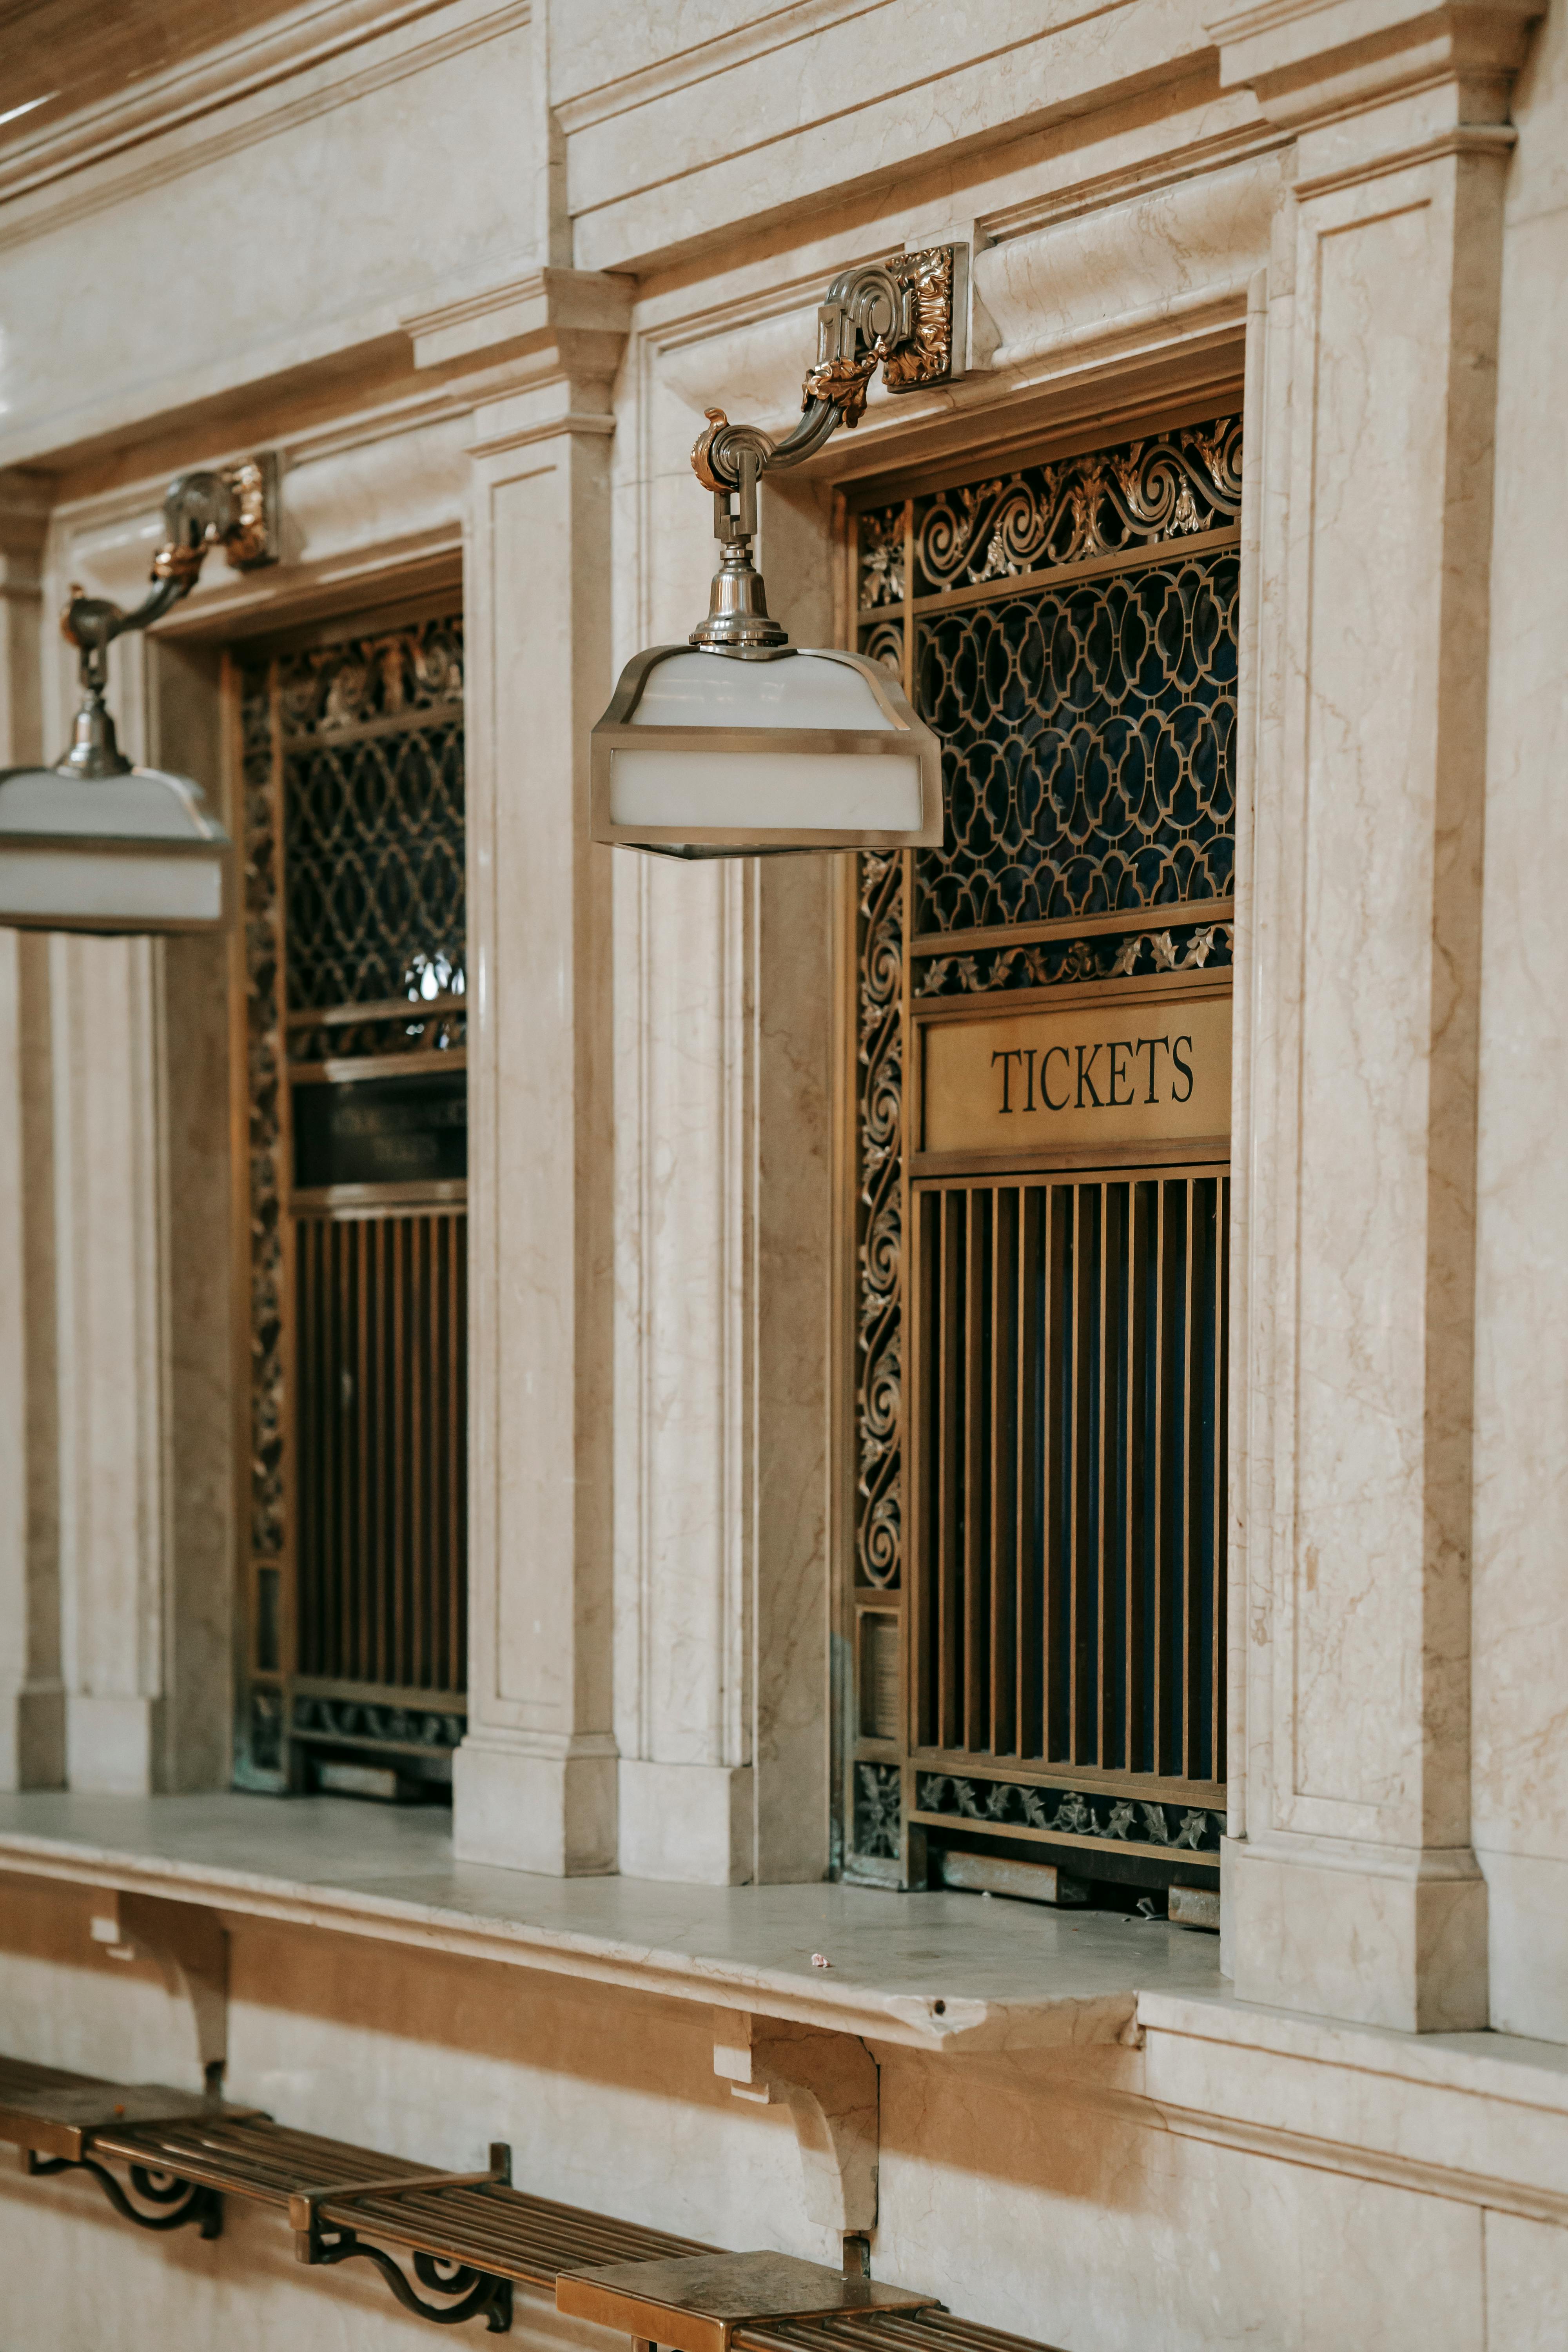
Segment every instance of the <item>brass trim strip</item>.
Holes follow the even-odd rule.
[[[1233,993],[1233,967],[1204,967],[1032,988],[970,992],[955,996],[913,998],[911,1018],[920,1024],[995,1018],[1004,1013],[1062,1010],[1105,1002],[1110,992],[1118,1005],[1135,1003],[1142,997],[1157,1000],[1173,995],[1181,999],[1223,996]]]
[[[909,944],[911,957],[927,957],[1028,944],[1059,937],[1089,937],[1113,933],[1171,930],[1235,919],[1235,898],[1223,898],[1179,904],[1152,906],[1093,916],[1052,918],[1033,922],[917,934]]]
[[[1037,1829],[1019,1823],[998,1824],[927,1811],[915,1808],[910,1818],[924,1828],[961,1829],[966,1836],[972,1833],[1046,1844],[1079,1848],[1099,1853],[1112,1853],[1177,1865],[1184,1869],[1199,1868],[1217,1874],[1221,1862],[1215,1853],[1136,1841],[1084,1836],[1077,1833]]]
[[[432,731],[442,726],[465,726],[465,704],[460,700],[444,706],[387,713],[370,719],[329,728],[319,724],[282,734],[284,751],[338,747],[416,730]]]
[[[1136,548],[1120,550],[1055,567],[1046,567],[976,583],[969,587],[932,592],[908,600],[907,610],[916,620],[958,609],[1166,562],[1173,554],[1201,554],[1239,548],[1241,536],[1239,523],[1207,530],[1146,542]],[[857,623],[861,627],[903,614],[907,607],[897,601],[857,608]]]
[[[1107,1169],[1103,1145],[1061,1146],[1030,1152],[1014,1150],[992,1155],[973,1151],[921,1153],[911,1150],[909,1159],[915,1188],[918,1192],[971,1177],[987,1186],[1014,1173],[1024,1175],[1070,1172],[1076,1176],[1103,1174],[1109,1182],[1155,1175],[1213,1174],[1215,1164],[1229,1165],[1232,1139],[1221,1136],[1182,1139],[1179,1150],[1169,1140],[1135,1140],[1118,1147],[1119,1163]]]

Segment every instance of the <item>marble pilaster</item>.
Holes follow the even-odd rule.
[[[626,296],[611,280],[549,269],[539,278],[524,350],[504,387],[475,408],[466,599],[472,677],[468,738],[471,1128],[469,1732],[455,1760],[455,1839],[462,1857],[562,1875],[603,1872],[615,1866],[616,1755],[611,1721],[611,1324],[610,854],[587,839],[587,737],[609,686],[609,386],[624,338]],[[425,322],[425,331],[486,341],[485,305],[468,304],[465,318]],[[516,287],[501,289],[510,341]]]
[[[1499,249],[1510,81],[1521,52],[1528,11],[1500,5],[1402,18],[1366,39],[1352,11],[1303,7],[1254,11],[1218,26],[1224,80],[1251,82],[1267,112],[1297,130],[1292,219],[1271,280],[1268,376],[1279,389],[1251,457],[1264,471],[1267,596],[1260,614],[1257,795],[1251,1161],[1268,1171],[1267,1200],[1253,1206],[1249,1377],[1271,1430],[1267,1481],[1254,1486],[1248,1543],[1246,1837],[1226,1851],[1237,1990],[1243,1997],[1405,2030],[1468,2028],[1486,2022],[1486,1893],[1470,1844],[1470,1517],[1481,831]],[[1269,543],[1268,497],[1284,489],[1289,519]]]
[[[55,1444],[52,1197],[47,949],[41,937],[0,932],[0,1787],[14,1789],[58,1784],[63,1771],[63,1696],[60,1682]],[[0,475],[0,765],[35,759],[44,751],[38,693],[42,604],[41,560],[48,512],[48,486],[36,475]]]

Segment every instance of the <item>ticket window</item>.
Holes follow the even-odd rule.
[[[859,860],[852,928],[855,1019],[848,1294],[851,1456],[846,1627],[855,1661],[843,1740],[845,1874],[870,1882],[977,1884],[998,1864],[1052,1871],[1075,1898],[1163,1907],[1171,1885],[1215,1889],[1225,1806],[1225,1485],[1240,418],[1234,411],[950,478],[869,491],[851,518],[858,648],[890,666],[944,743],[944,848]]]
[[[242,1786],[437,1800],[449,1790],[451,1753],[465,1731],[467,1526],[467,1092],[463,640],[461,614],[441,610],[363,616],[230,657],[230,692],[237,720],[247,904],[236,953],[243,1119],[250,1139],[238,1250],[249,1328],[237,1780]]]

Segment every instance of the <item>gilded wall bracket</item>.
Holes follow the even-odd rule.
[[[963,372],[962,307],[955,298],[967,260],[966,247],[942,246],[852,268],[834,278],[818,310],[818,352],[804,379],[801,420],[790,434],[777,440],[754,427],[731,425],[722,409],[708,409],[708,425],[692,450],[692,467],[700,482],[721,499],[737,490],[746,497],[747,479],[771,467],[795,465],[819,449],[840,424],[853,430],[864,414],[868,390],[879,365],[888,392],[905,395],[951,380]]]
[[[801,420],[780,439],[754,426],[731,424],[721,408],[706,409],[706,428],[694,446],[690,461],[699,482],[714,493],[714,529],[721,551],[709,616],[691,635],[692,646],[766,659],[788,648],[786,632],[766,611],[765,593],[752,563],[752,546],[758,526],[757,483],[763,471],[797,465],[818,451],[841,424],[853,430],[864,413],[868,390],[879,366],[889,393],[905,395],[948,381],[963,370],[963,303],[954,299],[967,269],[967,247],[949,244],[851,268],[834,278],[818,310],[818,352],[804,380]]]
[[[103,703],[109,646],[121,634],[145,629],[160,619],[192,590],[212,549],[221,546],[232,569],[247,572],[276,562],[279,555],[279,463],[276,452],[265,452],[224,467],[193,470],[174,478],[163,505],[165,536],[153,560],[151,593],[129,613],[109,599],[89,596],[74,584],[61,620],[62,635],[79,650],[80,681],[87,697],[66,761],[74,772],[94,778],[125,772],[132,764],[119,753],[113,726]]]

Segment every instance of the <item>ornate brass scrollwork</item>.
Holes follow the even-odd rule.
[[[694,646],[766,660],[788,650],[787,635],[767,613],[763,583],[752,566],[751,548],[757,528],[757,482],[764,470],[798,464],[819,450],[841,424],[853,430],[865,412],[868,392],[879,365],[889,393],[907,394],[946,380],[963,365],[955,338],[954,286],[963,247],[942,247],[854,267],[833,278],[818,311],[818,352],[804,380],[801,421],[779,440],[754,426],[731,425],[721,408],[706,409],[706,427],[692,448],[691,463],[699,482],[715,494],[715,533],[723,550],[708,617],[690,636]]]
[[[731,425],[721,410],[707,410],[708,428],[692,449],[693,468],[703,486],[721,494],[744,488],[744,476],[799,462],[817,450],[841,424],[853,430],[865,410],[868,390],[879,365],[889,392],[906,394],[947,381],[963,363],[954,331],[954,289],[960,247],[945,246],[857,266],[833,278],[818,311],[818,353],[804,378],[801,423],[777,442],[755,427]]]
[[[172,481],[164,499],[165,539],[152,562],[152,593],[129,613],[109,599],[88,596],[75,584],[61,617],[62,635],[79,650],[79,679],[88,698],[79,717],[68,764],[79,775],[100,777],[122,772],[131,765],[119,751],[113,726],[103,702],[109,646],[119,635],[150,627],[192,590],[211,547],[222,545],[233,568],[247,571],[277,561],[278,459],[272,452],[226,467],[188,472]]]

